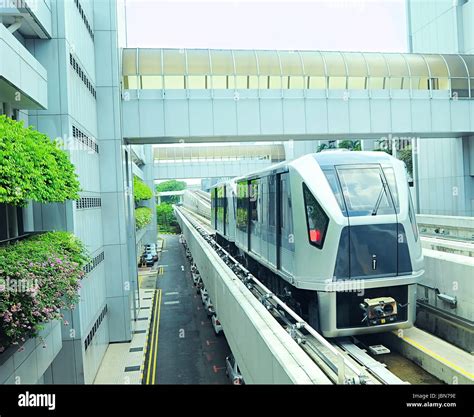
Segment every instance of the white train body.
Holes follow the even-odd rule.
[[[259,172],[216,185],[211,190],[211,221],[218,237],[231,244],[270,274],[277,276],[286,282],[289,290],[303,295],[308,302],[307,317],[325,336],[332,337],[384,331],[412,326],[415,318],[416,285],[423,273],[423,258],[404,163],[383,152],[350,152],[336,151],[306,155],[293,161],[275,165]]]

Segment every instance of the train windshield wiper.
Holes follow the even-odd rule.
[[[372,211],[372,216],[378,215],[377,214],[378,210],[382,200],[382,198],[384,194],[387,195],[386,190],[386,185],[381,175],[379,174],[382,185],[382,189],[381,189],[379,194],[375,205]]]

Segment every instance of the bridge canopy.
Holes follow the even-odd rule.
[[[176,49],[127,48],[123,50],[122,70],[124,89],[236,89],[341,89],[366,90],[450,90],[460,98],[474,98],[474,55],[385,53],[318,51],[242,50]]]

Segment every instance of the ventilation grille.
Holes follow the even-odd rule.
[[[75,0],[75,3],[79,13],[81,17],[92,40],[94,40],[94,34],[92,29],[90,25],[86,15],[79,1],[80,0]]]
[[[91,138],[85,134],[79,129],[75,126],[73,124],[72,128],[73,132],[73,137],[80,142],[94,151],[94,152],[99,153],[99,147],[95,140]]]
[[[84,266],[84,272],[87,274],[94,270],[104,259],[105,257],[103,250],[102,252],[93,258],[89,263]]]
[[[86,351],[90,345],[91,344],[94,337],[107,313],[107,305],[105,305],[102,311],[93,326],[91,330],[84,341],[84,347]]]
[[[97,197],[83,197],[78,200],[76,200],[76,208],[79,209],[100,208],[101,206],[101,198]]]
[[[88,89],[94,98],[98,98],[96,96],[96,90],[82,68],[73,56],[71,52],[70,55],[70,64],[71,66]]]

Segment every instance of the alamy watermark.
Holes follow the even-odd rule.
[[[5,292],[15,293],[19,293],[36,292],[37,288],[39,288],[39,283],[38,279],[11,279],[9,277],[5,278],[0,278],[0,293]]]

